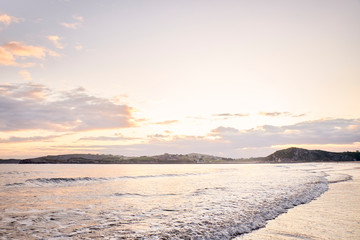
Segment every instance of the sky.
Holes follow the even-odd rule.
[[[153,155],[165,153],[184,154],[193,152],[235,158],[266,156],[277,150],[289,147],[299,147],[332,151],[360,151],[360,0],[273,0],[172,1],[64,0],[0,0],[0,158],[23,158],[47,155],[76,153],[111,154],[131,156]]]

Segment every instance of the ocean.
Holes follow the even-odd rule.
[[[249,164],[145,165],[65,165],[61,164],[51,165],[32,165],[0,164],[0,239],[232,239],[265,226],[268,221],[275,218],[289,209],[301,204],[306,204],[327,191],[330,182],[345,181],[350,179],[350,175],[330,173],[337,165],[333,163],[304,163],[302,164]]]

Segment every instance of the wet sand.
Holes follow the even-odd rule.
[[[269,222],[266,227],[237,238],[237,240],[280,239],[280,240],[301,239],[318,239],[335,240],[344,239],[351,240],[360,239],[360,164],[352,163],[347,166],[345,165],[338,169],[329,171],[328,174],[346,174],[352,176],[352,180],[343,182],[329,183],[329,190],[317,199],[307,204],[301,205],[289,210],[288,212]],[[331,175],[329,179],[331,182]]]

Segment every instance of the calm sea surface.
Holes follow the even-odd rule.
[[[333,166],[329,164],[227,165],[14,165],[3,165],[0,168],[0,239],[125,239],[231,239],[239,235],[264,226],[267,220],[272,219],[288,209],[300,204],[306,203],[319,196],[328,189],[327,170]]]

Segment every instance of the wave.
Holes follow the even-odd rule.
[[[171,196],[175,196],[179,194],[168,193],[170,194],[148,194],[132,193],[116,193],[114,194],[113,195],[113,196],[120,197],[158,197]]]
[[[136,180],[137,179],[156,178],[177,177],[181,177],[194,176],[199,175],[204,173],[185,173],[183,174],[165,174],[151,175],[129,176],[107,177],[65,177],[43,178],[39,178],[29,179],[25,180],[25,183],[11,183],[4,185],[7,186],[18,186],[23,185],[26,183],[35,184],[39,185],[40,184],[56,184],[83,183],[81,184],[93,182],[108,181],[121,180],[132,179]]]
[[[5,186],[21,186],[26,184],[24,183],[7,183],[9,184],[5,184]]]
[[[22,175],[24,176],[30,173],[31,172],[24,172],[14,171],[10,171],[8,172],[0,172],[0,177],[8,177],[8,175]]]
[[[10,171],[8,172],[0,172],[0,175],[7,175],[18,174],[21,172],[15,171]]]
[[[229,207],[225,205],[214,212],[213,208],[210,213],[204,212],[198,215],[196,219],[191,219],[189,223],[186,219],[174,222],[164,230],[160,232],[154,232],[143,238],[146,239],[153,239],[149,236],[157,236],[154,239],[168,239],[169,235],[173,239],[186,239],[192,236],[192,239],[232,239],[243,234],[256,230],[265,226],[268,221],[274,219],[289,209],[301,204],[305,204],[315,199],[328,190],[328,184],[325,178],[321,180],[307,184],[299,189],[295,188],[272,200],[259,195],[262,200],[254,202],[248,202],[239,200]],[[187,209],[180,208],[176,210],[161,209],[164,211],[177,211],[179,215]],[[142,237],[135,234],[133,238]],[[198,189],[201,191],[210,189]],[[223,203],[217,203],[221,205]]]
[[[326,176],[326,178],[329,184],[330,183],[336,183],[343,182],[347,181],[352,180],[352,176],[347,174],[334,173],[330,173],[332,174]]]
[[[150,175],[132,176],[127,176],[115,177],[118,179],[133,179],[150,178],[156,178],[173,177],[180,177],[193,176],[202,175],[205,173],[184,173],[182,174],[166,174]]]
[[[214,191],[218,194],[222,192],[220,191],[225,191],[228,189],[225,187],[214,187],[212,188],[206,187],[204,188],[199,188],[197,189],[193,192],[189,194],[190,198],[191,196],[195,196],[207,194],[212,191]]]
[[[58,177],[60,178],[42,178],[30,179],[26,180],[26,182],[35,183],[60,183],[77,182],[86,182],[93,181],[106,180],[106,178],[100,178],[86,177],[68,178]]]

